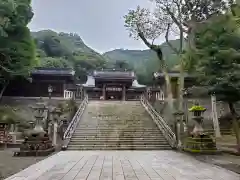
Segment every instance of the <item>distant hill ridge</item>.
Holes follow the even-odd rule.
[[[116,50],[109,51],[104,53],[103,56],[109,61],[116,61],[120,60],[125,61],[131,64],[135,67],[138,67],[139,65],[149,63],[150,61],[152,62],[159,63],[157,62],[157,58],[156,53],[150,50],[136,50],[114,49]],[[177,61],[177,56],[172,49],[168,46],[166,42],[162,44],[161,43],[161,47],[163,52],[164,59],[166,60],[169,67],[172,67],[179,63]],[[171,40],[170,42],[173,46],[174,47],[178,48],[180,46],[180,42],[178,38],[177,40]]]

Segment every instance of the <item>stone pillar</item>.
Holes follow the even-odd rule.
[[[17,132],[18,132],[18,124],[15,124],[15,128],[14,131]]]
[[[126,87],[127,86],[123,85],[122,94],[122,100],[125,101],[126,99]]]
[[[52,142],[53,146],[56,146],[57,144],[57,125],[58,127],[56,120],[53,124],[53,137]]]
[[[52,127],[52,123],[49,123],[47,131],[48,131],[49,138],[50,136],[51,138]]]
[[[181,125],[179,121],[177,123],[177,139],[178,143],[177,141],[178,147],[179,149],[182,145],[181,140]]]
[[[219,124],[217,112],[216,97],[215,95],[211,95],[212,109],[212,116],[215,133],[215,135],[218,139],[219,137],[220,139],[221,135]]]
[[[103,87],[102,92],[103,100],[106,100],[106,84],[104,84]]]
[[[14,124],[10,124],[10,132],[14,132]]]

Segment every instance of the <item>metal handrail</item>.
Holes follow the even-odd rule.
[[[62,150],[66,150],[72,136],[78,124],[85,109],[88,103],[88,96],[86,95],[84,99],[81,103],[79,107],[72,120],[68,126],[68,127],[64,134],[63,139],[63,143]]]
[[[145,97],[143,94],[141,97],[141,102],[143,106],[150,115],[158,127],[162,132],[164,136],[169,143],[172,148],[175,148],[177,144],[176,136],[169,126],[168,125],[155,109],[152,106]]]

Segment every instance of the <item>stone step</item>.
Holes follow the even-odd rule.
[[[71,143],[86,144],[102,144],[106,143],[107,144],[112,144],[110,143],[114,144],[121,143],[121,144],[128,143],[141,144],[145,144],[152,143],[150,144],[159,143],[164,143],[162,144],[167,143],[167,144],[169,143],[165,140],[166,141],[149,140],[136,141],[134,140],[119,140],[115,139],[117,140],[71,140],[70,144]]]
[[[74,133],[79,133],[94,132],[99,132],[97,133],[103,132],[107,132],[105,133],[112,132],[123,132],[136,133],[134,132],[138,133],[151,132],[158,133],[162,131],[159,130],[153,130],[155,129],[151,130],[146,130],[142,129],[144,130],[138,129],[134,130],[124,129],[120,129],[116,130],[112,129],[107,129],[91,130],[87,130],[89,129],[82,130],[76,129]]]
[[[102,136],[106,137],[104,136],[109,137],[109,136],[116,137],[121,136],[130,137],[134,137],[132,136],[136,137],[149,136],[160,137],[164,135],[161,133],[150,133],[146,132],[138,133],[130,132],[126,133],[128,132],[120,133],[111,132],[107,133],[106,132],[104,133],[91,132],[87,132],[85,133],[74,133],[73,136]]]
[[[98,135],[91,136],[85,135],[77,136],[79,135],[74,135],[72,136],[73,140],[75,138],[87,138],[102,139],[111,139],[109,138],[117,139],[122,138],[127,139],[131,138],[140,139],[144,138],[145,139],[162,139],[166,138],[164,136],[154,135],[126,135],[122,136],[112,135],[102,135],[98,134]]]
[[[128,126],[130,127],[123,127],[125,126],[121,127],[115,126],[114,128],[119,129],[119,130],[124,129],[134,131],[135,129],[135,131],[139,130],[140,131],[144,130],[148,131],[159,130],[157,126],[156,127],[154,126],[155,127],[146,128],[146,126],[138,127]],[[76,131],[81,131],[85,130],[98,131],[98,130],[105,131],[103,130],[107,131],[111,131],[113,130],[113,127],[109,126],[111,127],[100,127],[96,128],[86,127],[83,128],[79,127],[76,128]]]
[[[131,143],[125,142],[119,143],[115,142],[109,143],[92,142],[84,143],[78,143],[74,142],[69,144],[71,146],[82,146],[80,145],[89,146],[112,146],[110,147],[115,146],[122,146],[127,145],[131,146],[129,145],[136,146],[169,146],[169,144],[167,143],[158,143],[154,142],[150,143],[151,142],[146,143],[142,142],[144,143]]]
[[[168,145],[149,145],[145,146],[141,145],[130,145],[114,146],[110,146],[98,145],[94,146],[74,145],[69,145],[68,148],[68,150],[171,150],[172,148]]]
[[[71,141],[84,140],[91,140],[106,141],[106,140],[111,141],[128,141],[132,140],[137,141],[141,141],[145,140],[150,141],[166,141],[164,137],[137,137],[133,138],[121,137],[123,138],[115,137],[93,137],[85,136],[83,137],[73,137],[72,136]]]

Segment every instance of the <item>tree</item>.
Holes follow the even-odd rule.
[[[126,70],[124,69],[128,70],[132,70],[132,67],[131,69],[130,64],[123,60],[117,60],[114,65],[114,68],[117,69]]]
[[[154,45],[154,40],[160,36],[161,34],[165,32],[165,28],[162,27],[167,27],[163,24],[166,22],[166,19],[157,19],[151,18],[151,12],[147,9],[143,9],[138,6],[136,10],[129,10],[128,14],[124,16],[125,20],[125,26],[129,32],[130,37],[137,39],[141,38],[140,39],[144,42],[146,46],[155,52],[159,60],[161,68],[165,76],[167,93],[168,103],[171,109],[173,109],[173,100],[171,87],[171,83],[170,76],[169,76],[166,63],[163,57],[163,54],[160,46],[155,44]],[[150,40],[152,41],[150,44]]]
[[[32,19],[33,15],[29,0],[9,1],[4,0],[0,2],[0,10],[5,13],[0,15],[1,18],[7,19],[8,25],[3,28],[5,33],[4,36],[0,36],[0,71],[2,88],[0,93],[0,97],[1,97],[8,84],[10,80],[16,76],[28,76],[32,68],[37,64],[35,50],[35,46],[29,30],[27,27],[27,25],[30,21]],[[15,8],[9,8],[8,3],[13,2]]]
[[[0,36],[5,36],[5,37],[7,36],[7,32],[6,32],[7,30],[10,26],[11,16],[15,15],[16,13],[17,4],[16,4],[15,0],[2,0],[0,4],[0,13],[1,11],[0,16]]]
[[[41,58],[40,61],[40,67],[45,67],[60,68],[68,68],[72,67],[72,66],[71,62],[67,61],[66,59],[60,58],[44,57],[46,58]]]
[[[234,129],[236,136],[238,147],[238,151],[240,151],[240,134],[237,119],[237,115],[236,111],[234,107],[234,103],[240,100],[240,37],[239,30],[236,24],[236,22],[231,14],[226,14],[224,15],[217,15],[213,17],[208,21],[198,26],[198,30],[196,34],[196,48],[194,51],[195,65],[194,63],[195,72],[198,76],[200,81],[209,88],[209,93],[216,95],[217,99],[228,103],[230,111],[232,115],[233,119]]]
[[[164,33],[166,41],[169,47],[177,54],[180,61],[179,95],[179,100],[178,109],[181,110],[182,108],[183,97],[184,81],[184,60],[182,56],[184,48],[184,36],[189,35],[186,39],[189,43],[189,47],[194,45],[194,41],[196,26],[197,23],[206,20],[214,14],[218,13],[222,13],[223,10],[227,8],[227,4],[225,0],[217,0],[219,1],[211,0],[151,0],[155,3],[154,5],[155,7],[153,12],[147,9],[141,8],[138,6],[136,10],[130,10],[128,14],[125,17],[125,25],[129,31],[131,36],[137,38],[141,38],[146,45],[157,53],[161,64],[161,68],[165,76],[167,88],[168,97],[172,105],[172,94],[170,84],[170,79],[167,70],[166,63],[163,58],[161,48],[158,46],[153,44],[154,40]],[[179,48],[175,48],[168,40],[170,32],[175,31],[179,36],[180,40],[180,44]],[[148,40],[152,40],[151,44]]]

